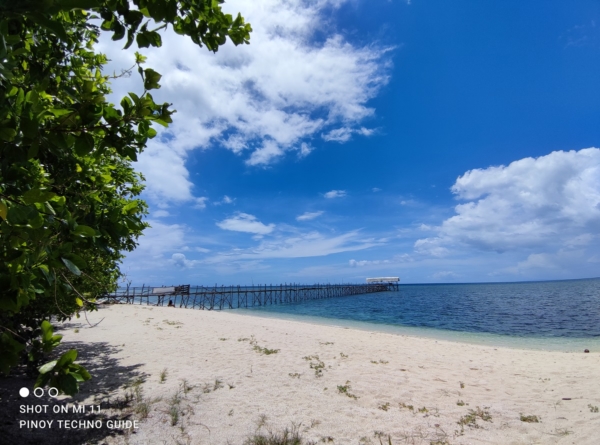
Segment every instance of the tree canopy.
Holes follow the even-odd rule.
[[[158,135],[154,125],[169,126],[174,112],[168,103],[155,103],[150,91],[160,88],[161,74],[144,66],[145,57],[137,51],[128,72],[136,70],[143,80],[143,91],[129,93],[115,105],[107,100],[112,79],[101,71],[108,59],[94,49],[101,32],[110,32],[114,41],[124,40],[124,48],[161,47],[161,30],[169,28],[214,52],[229,39],[236,45],[248,43],[251,28],[239,14],[234,18],[222,11],[219,0],[13,0],[0,0],[0,372],[8,374],[13,366],[25,361],[31,370],[39,371],[37,386],[49,384],[68,394],[77,392],[79,383],[90,378],[89,372],[75,362],[77,351],[69,350],[56,360],[41,365],[45,357],[60,341],[48,320],[65,320],[85,309],[93,309],[96,297],[114,289],[120,276],[119,265],[124,252],[133,250],[147,224],[143,219],[148,207],[139,197],[143,189],[143,177],[131,166],[150,139]]]

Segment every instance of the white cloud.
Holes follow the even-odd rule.
[[[372,187],[372,192],[376,192],[374,193],[382,191],[382,189],[375,187],[373,189]]]
[[[199,262],[196,260],[188,260],[184,254],[178,253],[174,253],[169,261],[170,263],[182,268],[190,268],[195,267],[193,266]]]
[[[274,239],[264,240],[256,247],[248,249],[239,249],[207,259],[206,263],[232,262],[230,261],[282,258],[299,258],[324,256],[337,253],[361,250],[380,245],[377,241],[361,239],[358,231],[352,231],[341,235],[333,236],[327,236],[317,232],[307,233],[285,238],[283,237]]]
[[[527,158],[516,161],[509,165],[469,171],[457,179],[451,190],[458,198],[468,201],[455,207],[456,215],[444,221],[437,229],[437,236],[418,240],[415,244],[415,250],[439,256],[447,253],[449,247],[461,245],[483,250],[502,252],[518,249],[533,249],[539,253],[570,246],[586,246],[598,239],[600,232],[600,150],[595,147],[578,151],[557,151],[538,158]]]
[[[263,235],[271,233],[275,227],[274,223],[266,225],[257,220],[256,216],[244,213],[239,213],[234,216],[217,223],[217,226],[224,230],[236,231],[256,234],[257,235]]]
[[[213,202],[213,205],[219,206],[220,205],[230,204],[234,203],[236,199],[234,198],[229,197],[228,195],[224,195],[222,199],[219,201]]]
[[[347,194],[345,190],[332,190],[330,191],[325,193],[324,196],[325,198],[330,199],[338,198],[346,196],[346,194]]]
[[[358,261],[354,259],[349,260],[349,266],[354,268],[355,267],[378,266],[383,266],[396,265],[402,263],[411,262],[415,260],[409,255],[407,254],[396,255],[392,259],[377,260],[362,260]]]
[[[159,210],[152,212],[152,216],[156,218],[165,217],[170,216],[169,212],[165,210]]]
[[[140,157],[139,169],[147,176],[149,196],[153,199],[166,199],[181,202],[193,199],[192,186],[184,165],[188,150],[220,146],[246,157],[246,164],[256,166],[270,164],[291,151],[298,152],[300,157],[308,155],[312,149],[307,142],[323,133],[325,139],[342,141],[351,134],[370,135],[372,130],[364,126],[364,120],[375,113],[367,104],[388,81],[390,62],[385,53],[390,50],[376,45],[358,46],[346,41],[331,23],[331,12],[348,0],[265,0],[254,2],[232,0],[223,5],[225,12],[240,13],[252,24],[251,44],[236,47],[229,42],[215,54],[197,46],[188,38],[176,35],[171,29],[162,33],[162,48],[145,48],[140,50],[148,59],[147,64],[162,74],[162,88],[153,92],[154,100],[172,103],[177,112],[172,125],[153,141]],[[119,72],[133,63],[133,51],[120,51],[121,46],[111,41],[109,33],[102,36],[99,49],[111,59],[106,72]],[[113,100],[117,101],[129,91],[141,92],[139,76],[135,72],[131,77],[113,81]]]
[[[209,199],[206,197],[200,197],[198,198],[194,198],[194,202],[195,202],[194,208],[199,209],[205,209],[206,207],[206,201]]]
[[[301,221],[305,221],[314,219],[318,217],[324,213],[323,211],[317,211],[315,212],[306,212],[303,214],[296,217],[296,220]]]
[[[334,129],[325,134],[322,134],[322,138],[327,141],[331,141],[343,143],[349,141],[353,134],[359,134],[365,136],[369,136],[373,134],[374,130],[362,127],[357,129],[353,128],[345,127]]]

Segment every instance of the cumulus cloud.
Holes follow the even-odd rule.
[[[301,221],[305,221],[314,219],[318,217],[324,213],[323,211],[317,211],[315,212],[306,212],[303,214],[296,217],[296,220]]]
[[[185,268],[191,268],[199,261],[193,260],[191,260],[187,259],[185,255],[181,253],[176,253],[171,256],[171,259],[168,261],[172,264],[178,267]]]
[[[338,198],[346,196],[346,194],[347,194],[345,190],[332,190],[330,191],[325,193],[324,196],[325,198],[330,199]]]
[[[148,65],[162,74],[161,89],[153,92],[154,100],[172,102],[177,112],[169,129],[163,131],[140,157],[140,170],[147,176],[149,197],[184,201],[192,199],[192,186],[184,165],[189,149],[223,147],[243,157],[248,165],[258,166],[272,164],[291,150],[303,158],[313,149],[307,142],[321,135],[326,140],[344,142],[354,134],[368,136],[374,131],[364,126],[364,120],[375,113],[368,103],[388,81],[390,61],[386,54],[390,49],[375,45],[359,46],[348,41],[331,26],[331,12],[348,0],[264,0],[257,2],[230,0],[222,6],[226,12],[241,13],[252,26],[251,44],[236,47],[229,42],[214,54],[169,30],[162,32],[162,48],[145,48],[140,51],[148,57]],[[118,72],[132,64],[132,51],[123,51],[104,34],[98,48],[111,59],[107,72]],[[114,99],[118,100],[129,91],[140,91],[140,80],[133,74],[130,79],[120,79],[113,83]]]
[[[600,232],[600,150],[595,147],[578,151],[557,151],[538,158],[525,158],[514,162],[509,165],[471,170],[457,179],[451,190],[460,199],[466,201],[455,207],[456,214],[436,228],[436,236],[418,240],[415,244],[415,250],[441,257],[448,252],[448,247],[455,245],[464,245],[483,250],[500,252],[518,249],[535,249],[541,252],[571,246],[585,246],[598,239]]]
[[[257,220],[256,216],[244,213],[239,213],[234,216],[217,223],[217,226],[224,230],[252,233],[258,235],[263,235],[271,233],[275,227],[274,223],[266,225]]]

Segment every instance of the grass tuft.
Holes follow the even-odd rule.
[[[538,416],[534,415],[526,415],[520,414],[520,419],[522,422],[531,423],[538,423],[540,422],[540,418]]]
[[[168,371],[167,368],[165,368],[160,372],[159,377],[159,383],[165,383],[168,375]]]
[[[491,422],[492,417],[487,409],[482,409],[478,407],[474,410],[469,410],[468,414],[467,414],[459,419],[458,423],[461,427],[468,426],[472,428],[480,428],[480,425],[477,424],[477,418],[487,422]]]

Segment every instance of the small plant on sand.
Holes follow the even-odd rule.
[[[340,352],[340,357],[343,359],[348,358],[348,355],[347,355],[342,352]]]
[[[299,379],[301,375],[302,374],[296,373],[289,373],[288,375],[293,378],[297,378]]]
[[[335,343],[331,342],[319,342],[320,345],[332,345]]]
[[[566,436],[573,433],[573,431],[571,431],[565,428],[560,428],[562,429],[556,429],[555,431],[555,435],[560,436]]]
[[[427,413],[430,411],[425,407],[421,407],[423,408],[419,408],[418,411],[420,413]]]
[[[255,344],[253,347],[254,350],[259,353],[265,355],[269,355],[278,353],[281,350],[279,349],[269,349],[265,347],[261,347]]]
[[[460,388],[463,389],[465,388],[465,386],[464,382],[460,381],[459,384],[460,384]]]
[[[168,371],[167,368],[165,368],[160,372],[159,377],[159,383],[165,383],[168,375]]]
[[[323,369],[325,369],[325,363],[319,359],[320,358],[316,355],[312,356],[306,356],[302,358],[308,361],[309,361],[310,368],[315,370],[315,376],[318,377],[322,377],[323,373]]]
[[[385,403],[380,405],[378,405],[378,409],[385,411],[388,411],[390,407],[390,403],[388,402]]]
[[[414,411],[414,406],[412,405],[408,405],[404,403],[399,403],[399,407],[401,408],[405,408],[411,411]]]
[[[458,400],[456,403],[456,405],[460,406],[464,406],[465,404],[465,402],[461,400]]]
[[[590,404],[588,404],[588,408],[590,409],[590,412],[594,413],[598,413],[599,411],[599,410],[598,406],[594,406]]]
[[[175,426],[179,422],[181,410],[180,409],[180,404],[181,400],[180,395],[178,390],[171,399],[169,405],[167,412],[170,417],[171,426]]]
[[[215,381],[213,385],[213,391],[215,391],[223,387],[222,381],[218,379],[215,379]]]
[[[190,385],[187,379],[182,379],[181,388],[184,394],[186,394],[192,390],[193,388],[194,390],[194,386]]]
[[[338,391],[340,394],[344,394],[348,397],[356,399],[358,399],[359,398],[355,395],[349,392],[351,388],[350,384],[349,386],[350,381],[346,381],[346,385],[338,385],[337,387]]]
[[[304,440],[299,431],[299,426],[293,425],[291,429],[285,428],[283,431],[279,432],[268,431],[264,433],[258,431],[253,435],[245,439],[242,445],[315,445],[315,442],[308,442]]]
[[[522,422],[531,423],[538,423],[540,422],[540,418],[538,416],[534,415],[526,415],[520,414],[520,419]]]
[[[478,407],[474,410],[469,410],[468,414],[460,418],[458,422],[462,430],[466,426],[473,428],[480,428],[480,425],[477,424],[477,418],[487,422],[491,422],[492,417],[487,409],[482,409]]]

